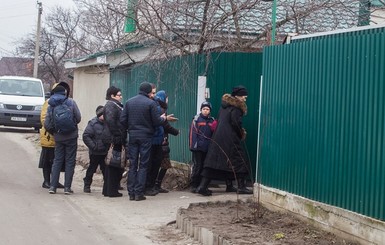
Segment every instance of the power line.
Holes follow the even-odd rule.
[[[0,19],[7,19],[16,18],[28,16],[33,16],[36,14],[31,14],[25,15],[27,14],[23,14],[21,15],[7,16],[0,17]]]
[[[0,11],[1,12],[8,12],[9,10],[13,10],[17,9],[19,12],[22,8],[26,8],[30,9],[31,7],[30,3],[32,2],[27,1],[29,2],[24,2],[8,5],[2,5]]]

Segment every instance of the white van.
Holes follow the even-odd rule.
[[[0,76],[0,125],[19,127],[33,127],[37,130],[41,128],[40,117],[42,106],[45,101],[45,97],[43,85],[41,80],[35,78],[15,76]]]

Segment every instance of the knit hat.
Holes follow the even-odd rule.
[[[161,101],[165,103],[166,102],[166,98],[168,97],[165,91],[163,90],[161,90],[157,92],[155,98],[156,100]]]
[[[248,93],[245,87],[241,85],[237,86],[232,89],[232,91],[231,95],[234,96],[247,96],[248,94]]]
[[[103,115],[104,111],[104,106],[100,105],[96,108],[96,116],[99,117],[102,115]]]
[[[54,88],[53,88],[51,92],[54,94],[61,94],[65,95],[66,91],[65,87],[61,86],[62,85],[58,85]]]
[[[147,94],[151,93],[152,92],[152,88],[151,84],[147,82],[144,82],[140,84],[139,91],[143,92]]]
[[[202,110],[202,108],[207,107],[210,109],[211,112],[212,107],[211,103],[207,101],[204,101],[201,105],[200,109]]]

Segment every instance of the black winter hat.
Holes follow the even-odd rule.
[[[235,87],[232,89],[232,91],[231,95],[234,96],[246,96],[248,95],[248,91],[247,90],[244,86],[240,85]]]
[[[54,88],[53,88],[51,92],[54,94],[65,94],[66,90],[65,87],[61,86],[62,85],[58,85]]]
[[[202,108],[207,107],[211,110],[210,111],[212,110],[212,106],[210,102],[206,101],[204,101],[201,105],[200,109],[202,110]]]
[[[148,94],[152,92],[152,88],[151,84],[147,82],[143,82],[142,84],[141,82],[139,89],[140,91],[145,93]]]
[[[57,85],[63,86],[66,90],[66,94],[67,92],[66,96],[69,97],[70,93],[70,89],[71,91],[69,84],[65,82],[61,82]]]
[[[99,117],[102,115],[103,115],[104,111],[104,106],[100,105],[96,108],[96,116]]]

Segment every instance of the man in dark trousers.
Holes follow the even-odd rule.
[[[147,169],[149,163],[152,141],[156,126],[160,126],[166,119],[165,114],[161,115],[156,103],[152,98],[156,92],[156,88],[147,82],[140,83],[139,94],[133,97],[126,102],[120,118],[120,122],[128,131],[129,136],[128,147],[128,157],[130,162],[130,166],[128,174],[127,187],[130,200],[140,201],[146,199],[144,193],[146,181]]]
[[[71,188],[76,161],[77,144],[78,136],[78,124],[81,120],[81,114],[76,102],[72,99],[67,97],[68,92],[63,86],[59,85],[52,90],[53,94],[48,101],[49,106],[47,110],[46,118],[43,126],[47,129],[53,120],[55,123],[55,130],[53,133],[56,145],[55,146],[55,155],[52,167],[52,173],[49,191],[50,194],[55,194],[58,186],[60,170],[64,164],[65,167],[65,173],[64,192],[67,196],[73,193]],[[70,131],[66,132],[59,127],[57,121],[55,121],[56,107],[60,107],[60,105],[64,105],[68,107],[71,113],[73,118],[64,121],[70,121],[73,127]]]

